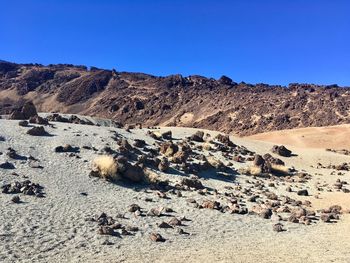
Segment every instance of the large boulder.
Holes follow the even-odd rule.
[[[13,110],[10,115],[9,119],[16,120],[25,120],[35,116],[37,116],[37,111],[34,105],[31,101],[27,102],[21,107],[23,108]]]
[[[22,112],[23,114],[25,119],[30,119],[28,118],[33,117],[37,115],[38,115],[37,112],[36,108],[33,103],[34,102],[28,101],[30,102],[26,102],[23,106],[22,108]]]

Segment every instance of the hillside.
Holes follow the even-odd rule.
[[[173,75],[165,77],[158,77],[140,73],[119,72],[114,70],[106,70],[63,64],[45,66],[36,64],[18,64],[0,61],[0,114],[8,114],[18,105],[22,104],[23,100],[32,100],[40,112],[55,112],[81,114],[112,119],[124,124],[130,124],[141,123],[145,126],[157,125],[168,126],[181,126],[203,128],[241,135],[247,135],[276,130],[316,126],[324,126],[350,123],[350,90],[336,85],[326,86],[320,86],[304,84],[291,84],[287,87],[262,84],[252,85],[244,83],[237,83],[224,76],[217,80],[200,76],[194,76],[184,77],[180,75]]]

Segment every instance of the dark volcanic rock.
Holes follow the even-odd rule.
[[[109,70],[98,69],[88,70],[85,66],[62,65],[42,66],[44,65],[5,63],[0,62],[0,90],[13,89],[21,96],[17,99],[0,98],[0,114],[12,114],[12,118],[23,119],[35,113],[28,110],[23,115],[20,105],[23,100],[23,96],[32,91],[37,93],[38,105],[46,105],[44,109],[38,106],[38,110],[53,111],[57,109],[57,104],[51,102],[53,98],[57,98],[63,109],[74,109],[75,113],[79,113],[110,118],[117,120],[123,125],[130,123],[141,123],[145,126],[154,126],[165,123],[172,126],[187,126],[221,131],[228,134],[232,132],[242,135],[246,135],[269,131],[302,127],[336,125],[350,122],[350,115],[348,111],[350,103],[350,94],[347,89],[335,85],[291,84],[287,87],[275,85],[259,84],[235,83],[229,78],[224,76],[217,80],[200,76],[188,76],[174,75],[163,77],[158,77],[140,73],[117,72]],[[13,112],[16,108],[20,111]]]
[[[45,130],[43,126],[38,126],[34,127],[27,131],[27,134],[34,136],[44,136],[49,134],[45,131]]]
[[[274,145],[271,151],[276,154],[281,155],[279,156],[290,157],[292,152],[285,147],[286,146],[280,145],[282,146]]]

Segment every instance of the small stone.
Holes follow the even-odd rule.
[[[99,234],[104,235],[112,235],[112,236],[116,234],[116,233],[113,228],[112,228],[108,226],[101,226],[98,231]]]
[[[141,207],[136,204],[133,204],[129,206],[128,210],[129,212],[133,212],[140,211]]]
[[[286,231],[283,229],[283,225],[280,223],[276,223],[278,224],[274,224],[273,227],[273,231],[278,232]]]
[[[20,203],[21,201],[19,196],[15,196],[10,200],[14,203]]]
[[[158,227],[161,228],[171,228],[173,227],[169,224],[163,221],[159,224],[158,223]]]
[[[165,240],[160,234],[156,233],[151,233],[150,235],[150,239],[155,242],[165,242]]]
[[[181,221],[175,217],[173,218],[169,221],[169,225],[174,226],[178,226],[182,225]]]

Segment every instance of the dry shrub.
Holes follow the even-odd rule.
[[[98,157],[94,159],[93,164],[93,171],[97,173],[100,177],[106,179],[106,180],[115,181],[119,180],[120,178],[119,174],[117,172],[117,164],[113,158],[112,156],[104,155]]]
[[[261,167],[254,165],[250,166],[249,166],[245,168],[240,169],[240,172],[244,174],[256,176],[260,175],[262,172],[262,171]]]
[[[281,176],[289,175],[290,173],[290,169],[287,167],[282,165],[272,164],[271,165],[271,172],[276,175],[283,175]]]

